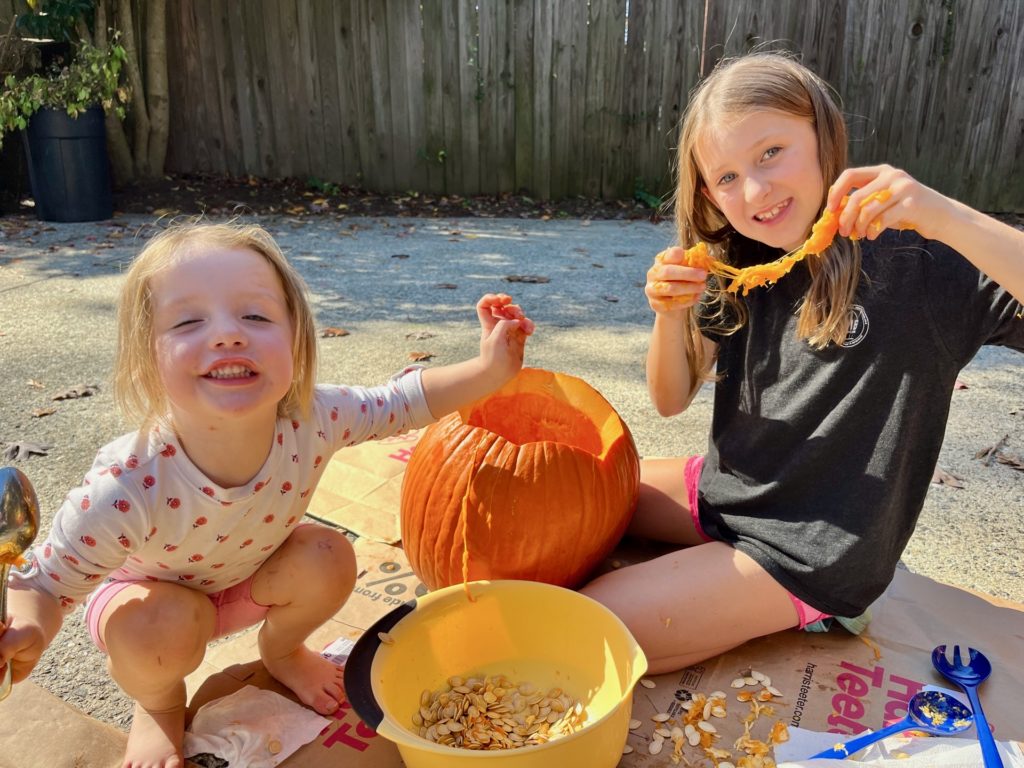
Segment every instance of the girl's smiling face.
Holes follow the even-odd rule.
[[[278,403],[288,392],[293,379],[292,324],[281,280],[268,260],[251,250],[199,245],[153,277],[150,284],[153,309],[153,341],[158,371],[170,404],[172,418],[177,428],[214,428],[227,419],[255,417],[260,423],[275,421]]]
[[[818,143],[814,125],[806,119],[771,110],[762,110],[731,118],[728,126],[712,133],[707,131],[696,143],[695,154],[705,185],[702,191],[740,234],[768,245],[789,251],[803,244],[822,205],[825,187],[818,156]]]

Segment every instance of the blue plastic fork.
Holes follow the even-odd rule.
[[[939,645],[932,651],[932,663],[936,670],[963,689],[967,695],[973,711],[985,768],[1003,768],[1003,764],[996,744],[983,712],[977,688],[991,674],[992,668],[988,659],[979,651],[973,648],[967,648],[969,660],[962,660],[960,645],[953,646],[953,663],[946,656],[946,645]]]

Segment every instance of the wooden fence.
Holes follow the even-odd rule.
[[[187,0],[169,0],[168,40],[172,112],[168,170],[316,179],[377,190],[464,194],[523,192],[542,198],[573,196],[631,197],[637,187],[657,195],[668,192],[678,120],[692,86],[717,60],[765,43],[795,51],[841,93],[851,129],[854,163],[891,162],[943,191],[988,211],[1024,211],[1024,3],[1016,0]]]

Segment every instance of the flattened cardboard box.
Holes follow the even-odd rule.
[[[636,687],[633,714],[643,724],[627,737],[635,751],[621,759],[620,768],[673,766],[671,740],[657,757],[647,751],[654,729],[653,714],[666,713],[678,725],[683,703],[696,693],[720,690],[728,694],[727,716],[713,721],[720,735],[716,745],[741,755],[733,746],[750,706],[736,701],[732,680],[752,669],[767,675],[783,695],[752,726],[752,736],[763,739],[777,719],[788,725],[844,735],[905,715],[907,699],[925,684],[948,685],[930,668],[930,648],[942,642],[967,643],[982,648],[991,659],[995,671],[981,691],[987,714],[1000,740],[1024,740],[1024,607],[989,599],[901,571],[874,609],[874,618],[864,641],[836,628],[826,635],[791,631],[756,640],[705,663],[674,673],[653,677],[654,688]],[[123,753],[126,734],[89,718],[29,683],[19,686],[0,707],[0,768],[116,768]],[[311,647],[325,647],[340,636],[355,639],[380,616],[423,590],[400,549],[360,538],[355,545],[360,568],[355,592],[343,609],[311,638]],[[350,707],[344,706],[315,741],[299,749],[283,764],[288,768],[335,766],[390,768],[403,765],[395,747],[361,723]],[[292,697],[266,673],[258,659],[254,629],[211,646],[203,666],[187,680],[191,710],[251,683]],[[609,567],[633,561],[632,553],[619,551],[610,558]],[[688,744],[680,754],[696,765],[703,754]]]
[[[787,632],[754,641],[700,665],[649,679],[655,686],[635,688],[633,716],[643,724],[629,734],[628,742],[635,750],[621,759],[621,768],[673,766],[671,739],[658,756],[649,754],[657,713],[669,714],[668,728],[680,724],[684,702],[697,693],[726,692],[727,716],[711,719],[719,734],[715,746],[729,750],[737,758],[744,754],[732,746],[743,731],[743,720],[750,712],[750,705],[737,701],[732,681],[754,670],[768,676],[783,696],[768,704],[751,728],[752,737],[765,739],[774,723],[837,733],[837,739],[905,716],[907,699],[927,684],[949,686],[930,666],[931,649],[941,642],[960,642],[983,648],[997,670],[982,691],[989,720],[1001,740],[1024,740],[1024,718],[1020,717],[1024,686],[1024,608],[956,589],[901,570],[884,596],[873,607],[874,618],[863,639],[837,628],[828,633]],[[360,570],[355,592],[341,612],[310,641],[318,648],[341,636],[354,638],[392,608],[425,590],[413,574],[401,549],[359,539],[355,546]],[[395,747],[362,724],[348,706],[343,708],[333,723],[313,742],[300,749],[283,764],[289,768],[311,768],[331,765],[387,767],[403,765]],[[258,661],[232,664],[205,682],[193,698],[192,708],[249,683],[290,695],[268,676]],[[210,651],[216,664],[256,659],[254,635]],[[637,560],[636,552],[624,550],[610,556],[608,568]],[[678,752],[695,765],[705,756],[700,749],[687,744]],[[741,690],[757,691],[761,686]]]
[[[311,499],[307,514],[314,518],[347,529],[360,537],[394,545],[401,540],[400,520],[399,515],[402,479],[408,462],[423,430],[414,430],[403,434],[365,442],[338,452],[329,460],[317,489]]]

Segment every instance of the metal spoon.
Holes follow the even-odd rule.
[[[812,756],[811,758],[844,759],[873,743],[892,735],[911,729],[924,731],[933,735],[947,735],[965,730],[973,724],[973,716],[969,709],[957,699],[937,691],[924,691],[914,695],[908,703],[908,713],[905,718],[878,731],[855,738]]]
[[[992,672],[991,662],[979,651],[973,648],[967,648],[968,660],[961,660],[961,646],[953,646],[953,663],[946,657],[946,645],[939,645],[932,652],[932,662],[936,670],[963,689],[967,695],[974,713],[985,768],[1002,768],[1003,764],[989,726],[983,712],[977,688]]]
[[[31,545],[37,535],[39,524],[39,510],[36,494],[27,477],[18,469],[4,466],[0,471],[0,615],[7,624],[7,582],[10,567]],[[0,686],[0,702],[8,696],[12,687],[12,663],[7,663]]]

